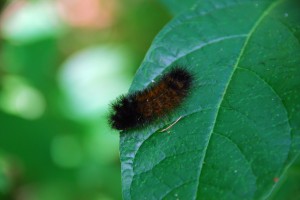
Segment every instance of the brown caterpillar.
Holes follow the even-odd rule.
[[[125,130],[145,125],[156,119],[164,116],[179,105],[188,94],[191,87],[193,81],[193,77],[191,73],[185,69],[178,67],[174,67],[171,71],[164,75],[160,80],[144,90],[135,92],[126,96],[122,95],[112,104],[112,111],[109,118],[109,122],[112,128],[119,130]]]

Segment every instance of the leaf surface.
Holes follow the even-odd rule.
[[[156,37],[134,79],[130,92],[144,89],[173,66],[183,65],[194,74],[196,80],[189,96],[182,105],[168,116],[141,129],[121,133],[121,154],[123,195],[124,199],[263,199],[269,196],[277,181],[298,154],[300,147],[300,4],[298,0],[211,0],[209,1],[199,1],[196,6],[173,19]],[[181,115],[182,119],[166,132],[158,132],[178,119]]]

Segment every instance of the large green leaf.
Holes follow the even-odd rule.
[[[179,15],[158,34],[134,80],[130,92],[142,89],[150,85],[153,79],[157,79],[174,65],[184,65],[195,75],[196,80],[190,95],[180,107],[167,117],[144,128],[121,133],[121,150],[123,195],[125,199],[263,199],[268,197],[276,184],[277,180],[296,157],[300,148],[300,2],[296,0],[211,0],[198,2],[194,8]],[[165,133],[158,132],[181,116],[183,118]]]

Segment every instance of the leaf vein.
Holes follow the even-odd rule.
[[[224,138],[235,146],[239,151],[243,157],[245,161],[246,161],[249,166],[249,169],[256,178],[257,176],[254,172],[252,165],[252,161],[247,158],[245,154],[242,150],[237,143],[227,136],[226,135],[219,132],[214,131],[213,133],[220,136]]]
[[[204,154],[199,164],[198,182],[197,187],[197,192],[195,195],[195,199],[197,199],[198,191],[199,191],[200,179],[204,161],[205,161],[207,151],[212,134],[214,131],[217,120],[219,115],[219,111],[222,103],[226,94],[230,84],[233,76],[239,64],[248,44],[250,40],[250,39],[261,23],[265,18],[276,6],[280,4],[283,0],[277,0],[268,7],[265,12],[262,13],[262,14],[249,32],[249,33],[245,40],[244,44],[238,57],[236,63],[233,68],[232,72],[229,77],[228,82],[225,87],[222,97],[220,99],[216,113],[213,121],[214,121],[213,125],[209,134],[206,146],[204,148]]]
[[[284,103],[282,99],[276,90],[264,79],[257,73],[254,71],[246,68],[238,67],[237,67],[238,69],[248,71],[248,72],[253,74],[254,75],[263,82],[264,82],[266,86],[267,85],[280,101],[285,111],[288,125],[289,125],[290,133],[291,131],[291,125],[287,107]],[[276,127],[277,125],[281,125],[281,124],[281,123],[278,124],[274,126]]]

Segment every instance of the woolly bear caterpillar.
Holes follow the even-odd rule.
[[[112,105],[112,111],[109,117],[109,122],[112,128],[119,130],[126,130],[132,128],[138,127],[149,123],[154,120],[164,116],[168,113],[175,108],[180,105],[183,100],[188,94],[192,84],[193,80],[193,76],[187,69],[179,67],[175,67],[169,71],[169,72],[162,76],[162,78],[151,86],[141,91],[138,91],[128,95],[123,95],[118,98]]]

